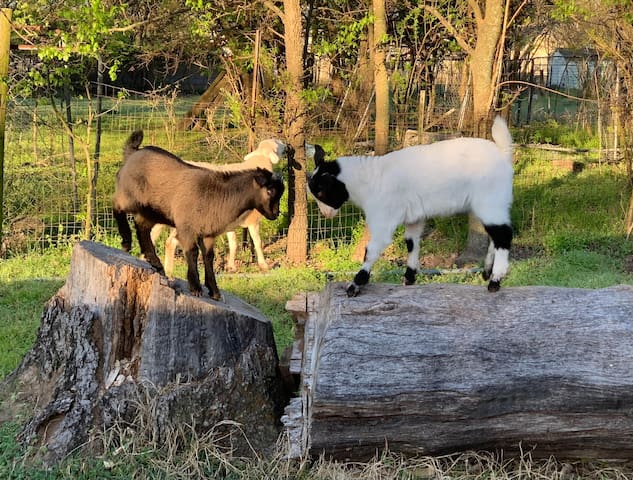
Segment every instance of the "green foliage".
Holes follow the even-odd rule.
[[[87,59],[95,60],[101,59],[107,64],[110,77],[114,81],[121,64],[121,57],[129,48],[129,38],[119,30],[128,24],[125,13],[126,5],[119,3],[105,3],[101,0],[86,2],[74,0],[66,0],[53,5],[46,2],[19,2],[14,14],[16,22],[26,24],[42,26],[37,53],[41,64],[39,68],[30,70],[30,81],[36,87],[57,87],[70,84],[73,76],[85,75],[90,65]]]
[[[565,147],[583,149],[593,149],[599,147],[599,138],[595,133],[582,128],[575,128],[567,124],[563,124],[552,118],[542,122],[537,122],[513,130],[514,139],[516,143],[529,144],[550,144],[559,145]]]
[[[315,55],[323,55],[330,56],[337,55],[350,56],[354,57],[357,53],[358,43],[362,35],[366,33],[368,26],[374,23],[374,16],[366,12],[361,18],[355,21],[339,26],[337,33],[334,39],[322,39],[320,43],[316,43],[313,47]]]

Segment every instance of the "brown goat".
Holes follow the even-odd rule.
[[[132,236],[126,214],[133,214],[138,239],[142,253],[146,259],[159,273],[164,274],[164,270],[150,237],[151,228],[158,223],[169,225],[177,229],[178,240],[183,249],[187,262],[187,278],[191,294],[199,296],[202,292],[197,265],[198,252],[202,250],[205,272],[205,284],[211,297],[217,300],[221,298],[213,268],[215,238],[224,232],[247,211],[255,209],[268,219],[273,220],[279,216],[279,202],[284,190],[283,179],[263,169],[244,170],[233,172],[217,172],[189,164],[169,152],[157,147],[150,146],[139,149],[143,136],[142,131],[135,131],[125,143],[123,156],[124,162],[117,174],[115,192],[113,196],[113,212],[122,240],[122,249],[128,252],[131,248]]]
[[[267,139],[260,142],[258,148],[244,157],[244,161],[237,163],[221,164],[221,165],[205,162],[187,162],[197,166],[218,171],[234,171],[261,168],[272,172],[274,164],[278,163],[287,146],[275,139]],[[260,224],[262,216],[258,211],[254,210],[244,214],[232,228],[239,227],[247,228],[253,242],[259,268],[266,272],[269,268],[263,253],[260,231]],[[176,228],[171,228],[165,243],[164,265],[166,275],[172,277],[176,252],[178,245]],[[236,271],[237,236],[235,230],[230,230],[226,232],[229,248],[229,253],[226,265],[227,271]],[[152,228],[151,237],[155,245],[163,229],[163,225],[157,224]]]

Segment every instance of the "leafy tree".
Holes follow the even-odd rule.
[[[60,2],[42,0],[38,2],[18,2],[15,11],[15,24],[38,26],[35,30],[24,32],[23,36],[36,47],[42,68],[31,70],[26,89],[41,89],[47,92],[57,117],[66,129],[74,145],[77,140],[85,159],[88,181],[84,235],[90,239],[96,201],[96,188],[99,166],[99,134],[100,124],[98,119],[94,155],[91,154],[92,121],[100,115],[100,102],[95,113],[91,102],[85,136],[80,137],[73,131],[68,92],[74,78],[87,78],[89,69],[97,63],[100,74],[107,68],[111,78],[115,77],[120,65],[121,54],[125,47],[126,33],[130,26],[123,16],[125,5],[120,3],[107,3],[101,0],[86,2],[67,0]],[[56,94],[64,90],[68,116],[64,117],[57,103]],[[91,92],[88,84],[83,84],[87,95],[91,99]],[[36,31],[36,37],[29,34]],[[71,158],[75,158],[72,150]]]

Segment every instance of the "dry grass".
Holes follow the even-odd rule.
[[[157,432],[155,390],[147,387],[136,399],[136,414],[132,420],[116,422],[114,426],[96,436],[95,440],[100,441],[104,469],[116,471],[123,464],[126,471],[134,471],[133,478],[203,479],[210,478],[253,480],[480,480],[486,479],[503,480],[555,480],[600,479],[633,480],[633,464],[611,464],[599,462],[561,462],[552,457],[547,459],[535,459],[529,450],[522,451],[519,456],[507,457],[501,452],[472,452],[443,456],[404,457],[387,449],[367,462],[346,462],[330,460],[324,457],[313,459],[289,459],[285,457],[286,447],[282,436],[272,454],[264,455],[252,449],[248,456],[237,456],[231,446],[236,437],[245,438],[239,424],[229,421],[221,422],[203,432],[193,424],[172,425],[167,432]]]

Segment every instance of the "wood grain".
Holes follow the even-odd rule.
[[[305,323],[304,347],[301,365],[301,393],[286,410],[285,425],[294,442],[293,453],[327,454],[336,457],[353,459],[371,455],[388,445],[392,450],[433,455],[470,449],[503,449],[507,451],[535,448],[535,455],[581,458],[630,458],[633,454],[633,286],[621,286],[598,290],[545,287],[506,288],[493,295],[477,286],[435,284],[410,286],[371,284],[357,298],[347,298],[343,284],[332,283],[320,296]]]

